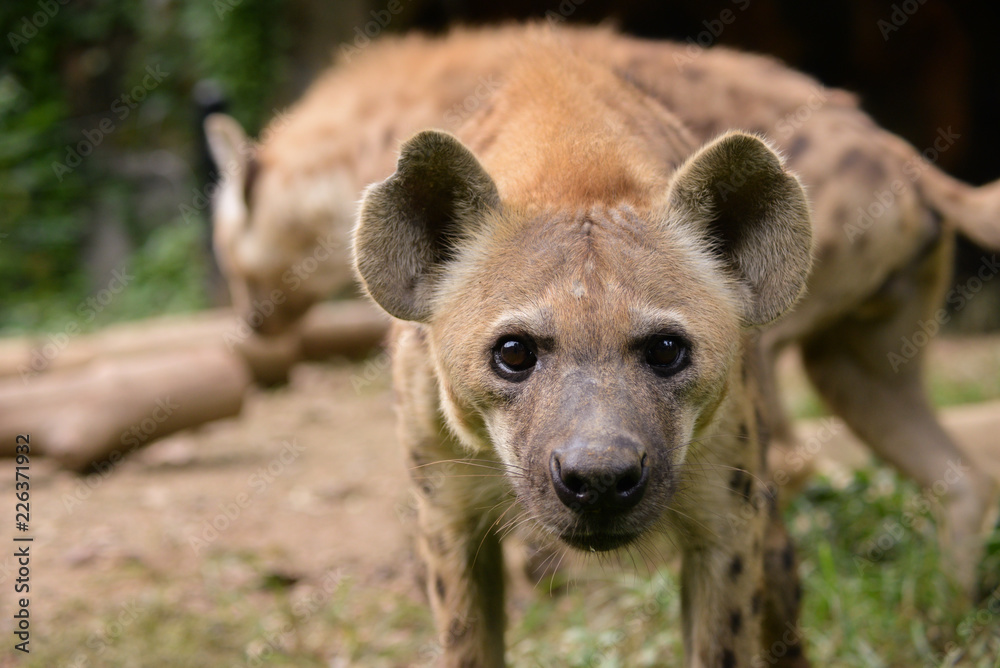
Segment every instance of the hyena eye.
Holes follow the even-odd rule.
[[[672,374],[678,372],[686,366],[689,358],[688,347],[685,341],[679,337],[668,335],[656,335],[649,340],[645,353],[645,360],[647,364],[660,374]]]
[[[519,381],[527,378],[537,361],[533,343],[530,339],[518,336],[505,336],[497,341],[493,349],[493,363],[494,371],[501,377],[511,381]]]

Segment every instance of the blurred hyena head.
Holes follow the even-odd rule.
[[[236,313],[260,334],[275,335],[287,330],[315,303],[352,284],[347,240],[356,208],[357,192],[352,180],[343,172],[309,163],[308,147],[303,151],[285,134],[265,132],[259,145],[248,138],[234,118],[215,113],[206,120],[205,128],[211,152],[220,172],[220,183],[214,199],[213,220],[213,246],[218,263],[227,281]]]

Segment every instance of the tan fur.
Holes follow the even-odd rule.
[[[677,135],[703,142],[732,127],[763,133],[782,151],[807,186],[814,212],[817,263],[808,283],[807,296],[794,313],[763,334],[761,374],[765,419],[776,439],[774,467],[785,479],[800,480],[809,469],[781,454],[793,444],[792,431],[781,407],[773,371],[775,355],[787,343],[803,341],[811,376],[831,407],[882,457],[926,487],[934,485],[950,462],[964,457],[940,427],[925,398],[920,375],[922,353],[894,369],[887,356],[938,309],[951,267],[948,251],[956,228],[993,248],[1000,246],[1000,182],[977,189],[958,182],[920,160],[914,148],[876,126],[848,92],[827,88],[769,58],[718,48],[703,50],[687,45],[631,39],[602,28],[561,29],[556,38],[587,58],[604,64],[645,96],[644,106],[662,105],[682,120],[687,132],[671,119]],[[233,204],[216,211],[216,247],[233,292],[247,317],[252,314],[252,291],[264,300],[277,289],[290,303],[264,322],[263,331],[279,332],[312,302],[345,281],[344,244],[339,242],[332,258],[306,280],[284,280],[289,269],[315,253],[314,240],[346,237],[357,191],[365,184],[388,175],[397,140],[426,125],[454,130],[465,115],[463,102],[481,112],[475,139],[485,145],[517,136],[516,125],[503,125],[515,110],[493,108],[503,102],[492,94],[474,95],[484,78],[493,84],[504,79],[524,33],[550,32],[541,26],[456,31],[445,40],[410,37],[373,46],[354,63],[327,74],[264,141],[262,167],[251,190],[250,222],[224,213],[239,208],[243,186],[238,173],[219,199]],[[958,581],[969,589],[981,550],[981,536],[995,509],[995,484],[982,471],[972,470],[949,489],[943,500],[944,544]],[[877,193],[890,192],[895,181],[905,186],[866,229],[859,225],[859,211],[871,209]],[[621,171],[621,182],[600,187],[625,191],[642,187],[641,177]],[[599,196],[588,178],[578,184],[583,196]],[[559,175],[545,169],[538,188]],[[540,156],[556,165],[570,155]],[[637,118],[619,118],[617,124],[636,124]],[[514,164],[525,156],[510,154],[505,158]],[[549,135],[559,135],[559,123],[553,123]],[[569,106],[590,104],[577,98]]]
[[[790,308],[802,290],[811,260],[811,227],[803,189],[763,141],[734,132],[698,150],[685,130],[663,107],[604,68],[555,45],[530,43],[488,109],[476,113],[454,136],[434,131],[420,133],[403,145],[395,174],[366,191],[353,238],[358,276],[373,299],[397,319],[394,354],[401,438],[410,455],[420,502],[420,548],[446,666],[503,666],[503,600],[500,538],[519,523],[581,549],[608,550],[639,541],[655,530],[669,533],[683,553],[684,636],[688,666],[749,666],[760,657],[770,629],[796,627],[797,606],[761,605],[763,590],[792,591],[798,586],[794,569],[766,567],[764,544],[781,526],[769,491],[761,487],[767,443],[757,422],[755,372],[757,329]],[[513,379],[497,368],[498,345],[513,336],[532,343],[539,359],[528,375]],[[685,342],[689,362],[668,373],[649,366],[646,349],[663,333]],[[779,665],[807,666],[796,643]],[[447,466],[448,474],[429,484],[428,471]],[[475,476],[484,467],[506,475]]]

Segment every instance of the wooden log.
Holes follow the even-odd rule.
[[[172,432],[239,413],[244,392],[253,379],[266,385],[285,381],[292,365],[304,359],[318,360],[338,355],[353,357],[365,354],[384,339],[389,320],[367,303],[356,301],[317,304],[295,328],[277,337],[258,337],[228,309],[120,325],[89,336],[10,340],[0,343],[0,456],[13,456],[16,434],[31,434],[33,453],[50,456],[66,468],[82,471],[109,461],[116,463],[131,451]]]
[[[383,340],[388,327],[388,319],[365,301],[322,302],[311,309],[295,328],[278,337],[258,337],[227,308],[180,316],[170,316],[112,326],[94,334],[73,336],[65,332],[0,341],[0,378],[13,376],[25,381],[56,371],[81,367],[96,360],[198,348],[217,342],[244,356],[259,382],[270,384],[281,381],[294,363],[303,359],[320,360],[339,355],[354,357],[366,354]]]
[[[238,414],[246,389],[251,385],[251,375],[241,357],[216,344],[194,348],[125,356],[112,356],[75,369],[50,372],[25,381],[17,377],[0,380],[0,455],[13,456],[16,434],[30,434],[33,453],[51,457],[64,467],[82,471],[101,466],[102,462],[116,463],[128,454],[155,439],[182,429]]]
[[[71,328],[49,334],[0,340],[0,377],[17,376],[25,381],[53,371],[79,367],[99,359],[148,353],[152,351],[168,351],[202,346],[211,341],[219,341],[235,318],[229,309],[217,309],[181,316],[165,316],[134,322],[113,325],[92,334],[74,335]]]

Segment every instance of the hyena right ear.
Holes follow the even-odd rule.
[[[426,322],[431,316],[431,299],[435,274],[451,256],[455,243],[463,233],[479,223],[487,211],[500,207],[499,194],[493,181],[472,153],[455,136],[439,131],[423,131],[403,144],[395,173],[383,182],[370,186],[365,192],[353,237],[353,258],[358,276],[371,298],[392,316],[405,320]]]
[[[689,158],[674,176],[669,196],[674,211],[703,232],[715,252],[732,274],[743,293],[745,325],[764,326],[792,307],[803,291],[811,265],[812,229],[808,201],[798,178],[787,171],[779,156],[758,137],[737,131],[729,133],[713,141]]]

